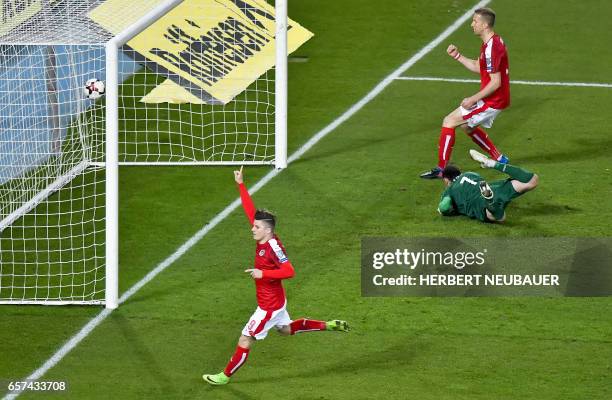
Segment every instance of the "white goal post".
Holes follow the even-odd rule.
[[[112,309],[118,307],[119,257],[119,166],[126,165],[232,165],[267,164],[279,168],[287,168],[287,0],[277,0],[273,9],[263,0],[223,0],[225,9],[212,10],[209,20],[201,8],[202,0],[140,0],[131,4],[122,0],[33,0],[28,7],[12,10],[16,20],[0,30],[0,304],[95,304]],[[104,81],[104,94],[99,98],[88,98],[83,86],[90,77]],[[155,35],[165,38],[167,47],[182,46],[181,54],[169,52],[161,45],[151,47],[151,55],[142,50],[140,43],[150,43]],[[269,45],[273,46],[267,56],[256,53]],[[116,22],[128,14],[141,16],[135,19]],[[261,27],[253,30],[245,28],[249,23]],[[248,71],[232,74],[239,66]],[[7,1],[8,7],[17,7],[15,1]],[[116,11],[128,6],[129,14]],[[210,87],[200,85],[209,78]]]

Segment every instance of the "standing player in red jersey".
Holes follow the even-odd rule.
[[[470,136],[473,141],[489,154],[492,159],[504,164],[508,163],[508,158],[499,152],[484,130],[478,126],[490,128],[498,114],[510,105],[509,70],[507,50],[501,37],[494,32],[495,14],[490,8],[481,8],[474,11],[471,26],[475,34],[479,36],[483,42],[478,60],[469,59],[461,54],[456,46],[452,44],[448,46],[447,53],[462,64],[469,70],[475,73],[479,73],[481,82],[480,91],[470,97],[463,99],[460,106],[444,118],[438,146],[438,165],[434,168],[421,174],[421,178],[434,179],[442,177],[442,171],[449,162],[455,140],[455,128],[459,127]]]
[[[256,242],[255,268],[245,270],[255,281],[258,306],[243,330],[235,352],[228,363],[224,371],[213,375],[203,375],[203,379],[211,385],[223,385],[229,383],[231,376],[246,362],[251,346],[258,340],[264,339],[272,328],[276,330],[283,336],[292,335],[302,332],[326,330],[348,332],[349,327],[346,321],[334,320],[328,322],[301,318],[292,322],[286,309],[287,304],[282,280],[292,278],[294,274],[294,269],[287,257],[283,245],[278,237],[274,232],[275,224],[275,216],[266,210],[256,210],[243,180],[242,166],[239,171],[234,171],[235,180],[238,185],[243,208],[252,227],[253,238]]]

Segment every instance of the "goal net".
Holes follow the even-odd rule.
[[[10,22],[0,27],[0,304],[104,304],[112,308],[117,307],[118,235],[118,165],[267,164],[286,167],[286,45],[283,32],[287,25],[274,18],[274,8],[260,0],[105,0],[3,1],[2,18]],[[103,96],[89,96],[84,83],[95,78],[106,84]],[[312,36],[305,29],[294,48]],[[294,23],[295,32],[303,28]]]

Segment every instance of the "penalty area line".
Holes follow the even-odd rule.
[[[535,81],[515,80],[511,80],[510,85],[521,85],[544,86],[582,87],[612,88],[612,84],[606,83],[571,82],[557,82]],[[396,77],[396,80],[413,81],[431,81],[444,82],[467,83],[480,83],[480,80],[472,79],[458,79],[452,78],[430,77],[404,76]]]
[[[475,10],[486,6],[492,0],[482,0],[467,11],[434,39],[381,81],[361,99],[323,129],[318,132],[288,158],[289,163],[298,159],[331,132],[354,115],[382,92],[388,86],[447,38],[472,17]],[[163,261],[129,289],[120,298],[118,303],[122,304],[163,271],[171,265],[202,239],[206,234],[240,206],[240,198],[237,198],[190,238],[171,255]],[[44,364],[23,380],[37,380],[57,364],[98,326],[112,313],[112,309],[105,309],[87,323],[84,327],[57,350]],[[251,188],[250,193],[254,194],[282,171],[274,169],[267,174]],[[8,392],[2,400],[11,400],[20,395],[21,392]]]

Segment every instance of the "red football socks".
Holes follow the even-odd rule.
[[[326,322],[324,321],[312,320],[301,318],[290,323],[291,335],[302,332],[313,331],[319,331],[326,330]]]
[[[438,153],[438,166],[440,169],[444,169],[448,163],[450,158],[455,141],[455,129],[453,128],[442,127],[440,136],[439,140]]]
[[[243,348],[238,345],[234,354],[231,358],[226,367],[224,371],[224,374],[229,377],[237,371],[246,361],[248,357],[249,349]]]
[[[489,138],[486,132],[480,128],[476,127],[469,135],[473,141],[481,147],[484,151],[488,152],[491,158],[497,161],[501,155],[501,154]]]

